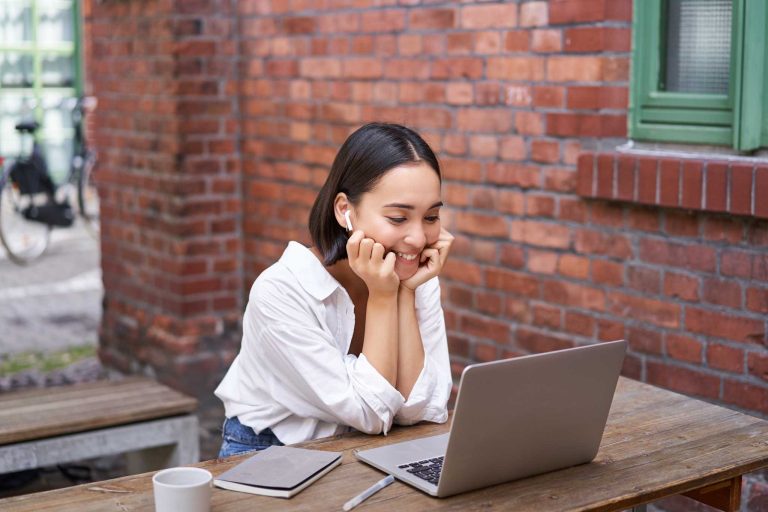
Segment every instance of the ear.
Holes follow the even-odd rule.
[[[352,206],[347,197],[345,193],[339,192],[334,200],[334,215],[339,225],[345,230],[347,225],[344,215],[345,211],[352,209]]]

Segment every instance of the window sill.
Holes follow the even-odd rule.
[[[762,218],[768,218],[768,160],[760,157],[731,156],[714,154],[643,150],[627,150],[625,146],[613,152],[604,153],[586,152],[579,155],[577,169],[577,194],[586,197],[673,208],[725,213]]]

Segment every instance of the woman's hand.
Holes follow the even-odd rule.
[[[437,241],[424,249],[421,254],[421,259],[419,268],[413,276],[401,282],[401,285],[413,291],[419,286],[434,277],[439,275],[448,256],[454,237],[446,229],[441,228],[440,234]]]
[[[366,284],[370,296],[378,294],[397,293],[400,282],[394,270],[396,254],[391,252],[385,255],[385,250],[384,246],[370,238],[365,238],[364,233],[357,229],[348,240],[346,246],[347,253],[350,267]]]

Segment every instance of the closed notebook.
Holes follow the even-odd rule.
[[[340,464],[343,456],[340,452],[331,452],[282,446],[272,446],[253,455],[246,460],[215,478],[214,483],[217,487],[237,491],[276,497],[289,498],[296,494]]]

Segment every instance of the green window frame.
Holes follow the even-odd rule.
[[[768,53],[766,49],[766,27],[768,23],[768,3],[764,0],[733,0],[729,89],[727,94],[696,94],[664,91],[662,85],[662,74],[665,52],[665,16],[668,0],[643,0],[633,2],[633,45],[629,123],[629,137],[639,140],[725,145],[741,151],[749,151],[768,145],[768,118],[765,114],[768,90]]]
[[[72,149],[71,144],[73,133],[70,116],[62,104],[63,100],[81,95],[83,91],[81,0],[0,0],[0,156],[13,158],[21,152],[20,139],[13,127],[19,119],[33,117],[43,125],[38,138],[43,143],[54,178],[61,178],[66,174]]]

